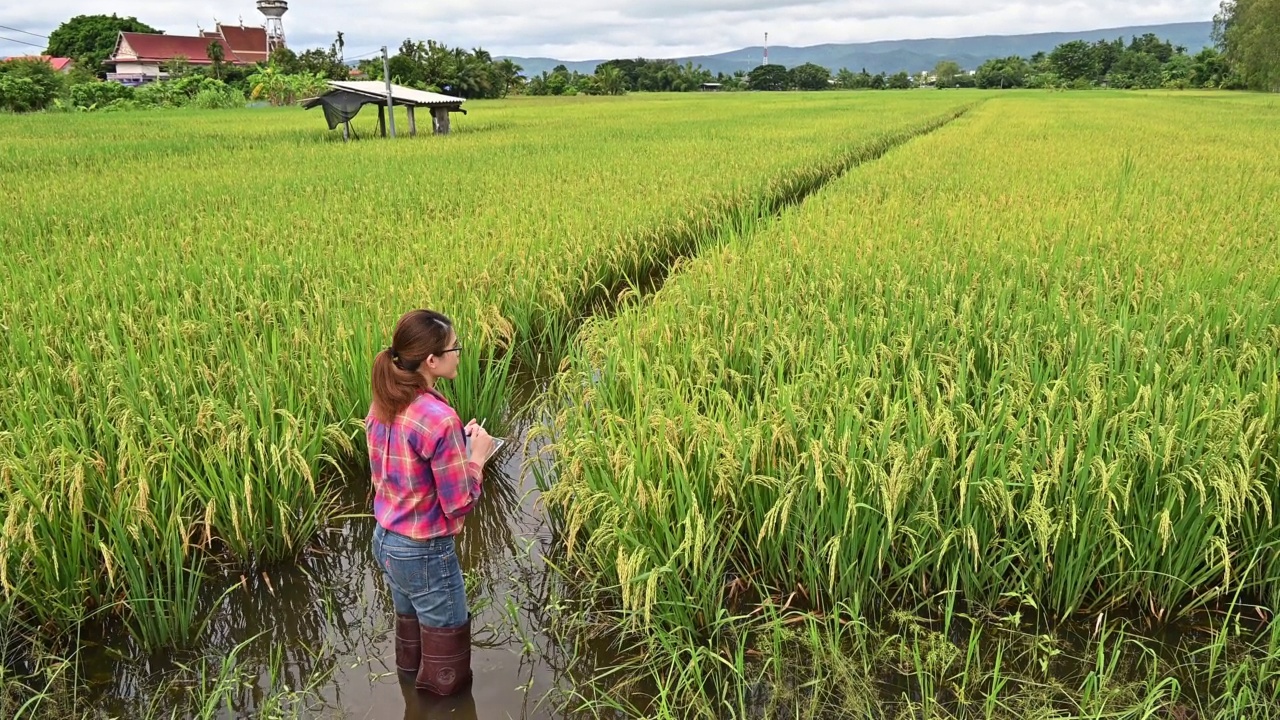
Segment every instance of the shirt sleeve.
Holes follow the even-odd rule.
[[[474,506],[481,494],[481,466],[468,460],[466,455],[464,430],[457,417],[448,417],[440,426],[435,435],[434,444],[430,446],[431,451],[430,464],[440,506],[444,515],[451,519],[467,514]]]

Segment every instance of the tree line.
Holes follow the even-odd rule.
[[[1128,89],[1147,88],[1213,88],[1238,89],[1254,86],[1226,52],[1211,46],[1193,54],[1153,34],[1095,42],[1071,41],[1027,58],[1016,56],[988,60],[969,72],[950,59],[939,62],[931,73],[870,73],[842,68],[835,72],[811,62],[789,68],[775,64],[757,66],[748,72],[714,75],[699,66],[662,60],[611,60],[600,65],[593,76],[568,70],[562,65],[529,81],[530,94],[617,94],[625,92],[698,90],[703,83],[716,82],[723,90],[806,91],[833,89],[872,90],[905,89],[924,86],[943,88],[1023,88],[1078,89],[1104,87]]]
[[[1080,89],[1107,87],[1124,89],[1177,88],[1242,88],[1220,50],[1208,46],[1191,56],[1185,47],[1176,46],[1149,33],[1133,37],[1127,45],[1122,38],[1090,42],[1078,40],[1060,44],[1048,53],[1037,53],[1029,58],[1014,56],[989,60],[977,68],[973,76],[974,86],[982,88],[1019,88]],[[942,87],[954,86],[955,76],[939,67],[937,71],[937,84]]]
[[[1214,41],[1221,50],[1234,82],[1251,90],[1280,92],[1280,0],[1224,0],[1214,19]]]
[[[393,82],[404,86],[471,99],[499,98],[520,90],[523,86],[522,68],[509,59],[496,60],[490,53],[482,48],[453,48],[433,40],[417,41],[405,39],[395,55],[389,58],[387,65]],[[360,61],[358,67],[364,78],[378,80],[384,79],[383,60],[379,57]]]
[[[1013,56],[989,60],[969,71],[946,59],[920,75],[830,69],[810,62],[790,68],[774,64],[729,74],[715,73],[699,65],[659,59],[615,59],[602,63],[590,74],[568,70],[564,65],[528,78],[511,59],[497,59],[482,48],[454,48],[438,42],[405,40],[388,63],[393,83],[470,98],[500,98],[510,94],[551,95],[618,95],[629,92],[689,92],[713,83],[723,90],[907,89],[922,86],[945,88],[1211,88],[1280,91],[1280,0],[1223,0],[1214,19],[1213,46],[1192,53],[1152,34],[1092,42],[1074,40],[1029,57]],[[165,106],[233,107],[255,98],[283,105],[322,90],[327,79],[349,79],[354,69],[343,59],[344,39],[341,31],[329,48],[312,48],[299,53],[285,47],[274,52],[267,62],[248,67],[229,65],[220,56],[220,46],[210,54],[211,66],[193,66],[179,57],[165,65],[169,80],[134,89],[100,81],[105,77],[104,62],[114,48],[119,32],[159,32],[136,18],[113,15],[76,15],[50,34],[46,55],[76,59],[77,67],[68,75],[55,74],[47,63],[36,61],[0,61],[0,110],[21,112],[54,108],[89,110]],[[361,77],[377,80],[384,78],[381,58],[360,60],[357,68]]]
[[[905,89],[922,86],[944,87],[1081,89],[1099,87],[1129,89],[1152,88],[1212,88],[1280,91],[1280,0],[1224,0],[1214,20],[1214,45],[1192,53],[1153,34],[1093,42],[1080,40],[1063,43],[1048,52],[992,59],[969,71],[950,59],[939,62],[931,73],[871,73],[842,68],[834,72],[820,65],[808,63],[790,68],[774,64],[729,74],[713,73],[697,64],[655,59],[614,59],[600,64],[592,74],[570,71],[564,64],[528,79],[524,92],[536,95],[614,95],[629,92],[681,92],[697,90],[712,82],[724,90]]]

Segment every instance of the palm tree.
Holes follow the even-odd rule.
[[[521,74],[524,69],[509,58],[502,60],[495,65],[496,73],[503,95],[513,90],[518,90],[523,87],[525,81]]]
[[[611,65],[599,68],[596,74],[602,93],[609,95],[623,95],[626,91],[626,77],[620,68]]]
[[[221,80],[221,75],[222,65],[225,59],[224,51],[221,44],[216,40],[209,43],[207,50],[207,55],[212,64],[215,78]]]

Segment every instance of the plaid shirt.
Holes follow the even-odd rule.
[[[464,516],[473,508],[481,493],[481,466],[466,459],[464,428],[459,417],[439,392],[431,390],[423,393],[388,426],[370,412],[365,421],[373,485],[375,490],[373,508],[376,521],[386,529],[411,538],[422,540],[455,535],[461,532]]]

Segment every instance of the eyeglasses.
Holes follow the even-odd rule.
[[[457,352],[460,354],[464,347],[458,344],[457,346],[445,350],[441,352],[441,356],[452,352]]]

